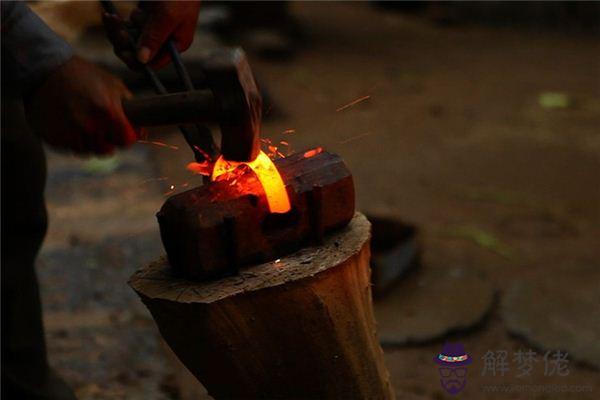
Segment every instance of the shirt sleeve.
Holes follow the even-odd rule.
[[[2,55],[7,57],[15,64],[13,69],[17,82],[23,93],[27,93],[40,84],[49,73],[63,64],[72,57],[73,53],[71,46],[50,29],[23,1],[7,1],[1,0],[1,9]]]

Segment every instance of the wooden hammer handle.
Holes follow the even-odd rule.
[[[183,124],[200,123],[204,124],[208,123],[219,122],[221,115],[221,109],[211,90],[199,90],[197,91],[183,92],[145,97],[135,98],[123,101],[123,108],[127,117],[134,125],[141,126],[179,125]]]

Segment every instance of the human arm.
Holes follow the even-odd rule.
[[[112,152],[116,146],[125,146],[134,143],[138,134],[124,115],[121,103],[122,98],[129,98],[131,94],[120,80],[98,67],[74,55],[70,46],[50,29],[45,23],[22,2],[2,1],[2,67],[11,71],[8,82],[2,82],[18,88],[26,107],[28,121],[33,130],[48,143],[58,148],[84,154],[106,154]]]

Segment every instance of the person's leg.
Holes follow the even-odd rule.
[[[30,132],[25,121],[21,98],[11,95],[3,88],[2,98],[1,211],[1,285],[2,295],[1,303],[2,399],[75,399],[73,393],[50,369],[47,360],[38,287],[34,264],[46,232],[47,221],[44,194],[46,169],[44,152],[40,140]]]

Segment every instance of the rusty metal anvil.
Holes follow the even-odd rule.
[[[259,135],[262,113],[262,99],[244,51],[236,47],[235,49],[219,49],[209,53],[203,62],[203,69],[206,76],[206,85],[208,89],[137,98],[123,101],[124,111],[132,123],[139,126],[151,126],[202,123],[219,123],[221,132],[221,152],[225,159],[233,161],[249,161],[255,159],[260,150]]]
[[[355,209],[354,185],[352,175],[343,161],[338,155],[315,149],[275,160],[275,164],[285,182],[292,208],[287,214],[270,214],[262,186],[251,172],[230,180],[217,181],[169,197],[157,214],[162,240],[174,274],[192,280],[206,280],[237,273],[239,269],[254,264],[270,261],[296,251],[311,242],[320,243],[325,235],[348,224],[354,215]]]

